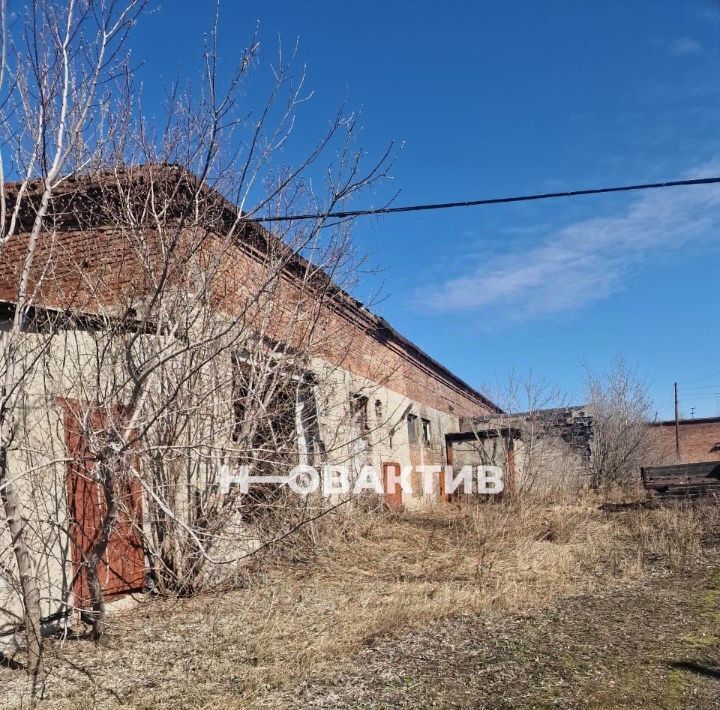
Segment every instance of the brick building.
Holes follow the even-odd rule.
[[[694,463],[714,461],[720,461],[720,417],[710,417],[704,418],[679,420],[679,435],[680,461],[686,463]],[[676,445],[676,429],[674,420],[651,423],[651,426],[656,434],[662,460],[673,463],[677,458]]]
[[[500,412],[499,408],[331,281],[328,276],[248,219],[231,239],[222,238],[209,228],[199,239],[177,219],[173,234],[179,257],[167,269],[160,258],[168,243],[154,232],[153,222],[120,226],[106,207],[140,206],[172,197],[162,209],[165,220],[186,190],[194,201],[205,200],[219,231],[238,223],[237,209],[211,190],[194,191],[194,176],[169,166],[145,166],[122,175],[70,181],[54,196],[47,227],[41,235],[28,283],[34,304],[23,330],[23,349],[40,364],[23,382],[16,440],[25,439],[27,446],[11,448],[8,459],[9,473],[18,483],[27,504],[23,512],[32,531],[45,613],[49,618],[86,604],[82,545],[96,536],[97,509],[84,499],[99,499],[84,436],[73,413],[89,407],[85,423],[93,436],[102,436],[108,412],[121,410],[125,403],[111,400],[98,409],[93,386],[111,384],[117,373],[98,363],[99,333],[111,323],[140,332],[139,338],[163,346],[174,337],[145,319],[150,284],[162,277],[167,289],[192,292],[206,263],[215,265],[212,301],[216,310],[230,319],[245,308],[249,289],[263,280],[273,259],[283,258],[266,310],[248,315],[248,329],[269,351],[292,352],[308,332],[321,334],[299,377],[290,378],[293,387],[280,393],[289,401],[283,426],[297,442],[296,456],[315,463],[349,462],[394,473],[397,467],[446,464],[445,434],[460,431],[460,420]],[[215,453],[229,451],[238,426],[237,392],[231,388],[236,370],[252,366],[252,359],[233,349],[209,374],[221,383],[211,394],[223,408],[224,420],[196,440],[208,454],[198,457],[192,437],[185,444],[193,465],[179,488],[198,492],[217,481]],[[41,185],[31,185],[18,215],[19,231],[0,251],[0,343],[6,348],[16,310],[17,290]],[[141,589],[146,572],[142,551],[128,558],[129,543],[115,535],[109,543],[105,573],[108,596]],[[20,601],[5,570],[13,570],[12,549],[4,529],[0,534],[0,636],[20,619]],[[137,547],[148,533],[148,486],[130,490],[134,520],[120,521]],[[418,507],[440,499],[440,475],[430,488],[413,475],[412,490],[386,499],[390,507]],[[11,213],[18,193],[8,186],[7,213]],[[307,293],[323,293],[322,306],[314,309]],[[316,411],[315,421],[308,427],[303,412]]]

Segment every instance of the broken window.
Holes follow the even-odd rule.
[[[322,451],[313,378],[307,374],[302,377],[285,372],[275,362],[265,362],[259,366],[237,357],[234,364],[234,442],[250,451],[255,464],[277,464],[283,467],[292,467],[299,463],[311,463]]]
[[[418,436],[417,427],[417,416],[412,414],[408,414],[407,419],[408,435],[409,445],[417,445]]]
[[[423,418],[421,421],[422,425],[422,440],[424,445],[430,446],[431,442],[431,422],[427,419]]]
[[[384,410],[382,401],[376,398],[374,408],[375,406],[375,415],[377,424],[380,425],[383,423],[384,415]]]
[[[368,462],[368,458],[370,451],[369,431],[367,410],[368,404],[368,397],[358,394],[352,394],[350,402],[350,440],[351,468],[355,476],[358,475],[364,465]]]
[[[364,437],[366,436],[369,430],[367,413],[368,397],[358,394],[353,394],[350,401],[351,417],[351,422],[354,428],[358,429],[358,435]]]
[[[286,371],[273,359],[265,359],[259,364],[237,354],[233,359],[233,382],[234,386],[233,407],[233,465],[249,467],[252,475],[283,475],[298,464],[318,465],[324,452],[320,434],[313,379],[310,375],[299,376]],[[248,508],[269,505],[279,494],[283,487],[258,485],[252,489],[248,498]]]
[[[321,463],[324,452],[324,447],[321,439],[316,399],[314,388],[314,381],[309,376],[298,382],[296,404],[296,428],[298,439],[299,464],[314,465]]]

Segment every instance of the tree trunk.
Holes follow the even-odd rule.
[[[43,672],[43,648],[41,630],[41,616],[40,593],[35,575],[32,557],[27,540],[24,521],[21,516],[21,507],[16,485],[7,477],[7,446],[0,443],[0,492],[5,516],[11,536],[13,548],[17,565],[24,606],[24,622],[27,653],[27,673],[33,677],[37,677]]]
[[[102,586],[98,576],[98,567],[106,551],[118,517],[118,504],[115,489],[114,470],[113,465],[103,460],[102,465],[102,478],[101,482],[105,499],[105,512],[96,541],[86,560],[86,570],[91,602],[91,611],[83,613],[83,620],[92,626],[92,637],[94,641],[99,641],[106,632],[106,608]]]
[[[95,558],[94,554],[88,559],[87,570],[87,578],[92,607],[90,612],[84,611],[81,616],[85,622],[91,625],[92,629],[92,637],[95,642],[99,641],[105,633],[106,629],[106,625],[105,621],[106,613],[102,586],[99,580],[97,572],[98,563],[102,556]]]

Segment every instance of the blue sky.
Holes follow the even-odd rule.
[[[269,65],[279,35],[287,47],[298,38],[313,97],[304,107],[294,137],[297,151],[326,124],[344,96],[361,112],[362,142],[369,154],[379,154],[391,140],[403,144],[390,187],[401,191],[397,204],[458,200],[720,173],[720,2],[713,0],[610,0],[598,4],[573,0],[457,2],[398,1],[322,2],[224,2],[220,48],[228,67],[259,20],[263,65]],[[511,371],[533,374],[561,387],[572,401],[582,400],[584,367],[602,370],[619,354],[648,381],[660,418],[672,415],[672,382],[679,380],[683,416],[720,415],[720,188],[704,187],[618,197],[598,197],[367,219],[355,225],[355,241],[376,271],[362,278],[355,295],[369,301],[381,286],[383,298],[374,308],[407,336],[475,387],[491,389]],[[197,66],[203,31],[211,25],[214,3],[176,0],[161,4],[143,20],[132,40],[133,56],[144,61],[139,73],[146,97],[160,96],[164,82]],[[386,193],[365,196],[367,205],[380,203]]]

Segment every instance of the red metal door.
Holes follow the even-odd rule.
[[[95,460],[88,447],[87,428],[91,426],[96,434],[107,431],[109,417],[101,408],[63,399],[65,435],[69,458],[67,465],[67,488],[70,524],[69,529],[73,563],[73,592],[76,608],[88,608],[90,600],[85,561],[88,553],[95,543],[106,508],[102,486],[93,475]],[[145,576],[144,555],[140,533],[142,516],[140,483],[124,469],[115,473],[119,491],[119,515],[105,553],[98,566],[98,575],[106,598],[143,590]]]
[[[403,506],[402,489],[399,483],[395,483],[395,477],[400,475],[401,468],[399,463],[391,462],[383,463],[383,482],[385,494],[384,497],[385,503],[390,510],[394,512],[400,512]]]

